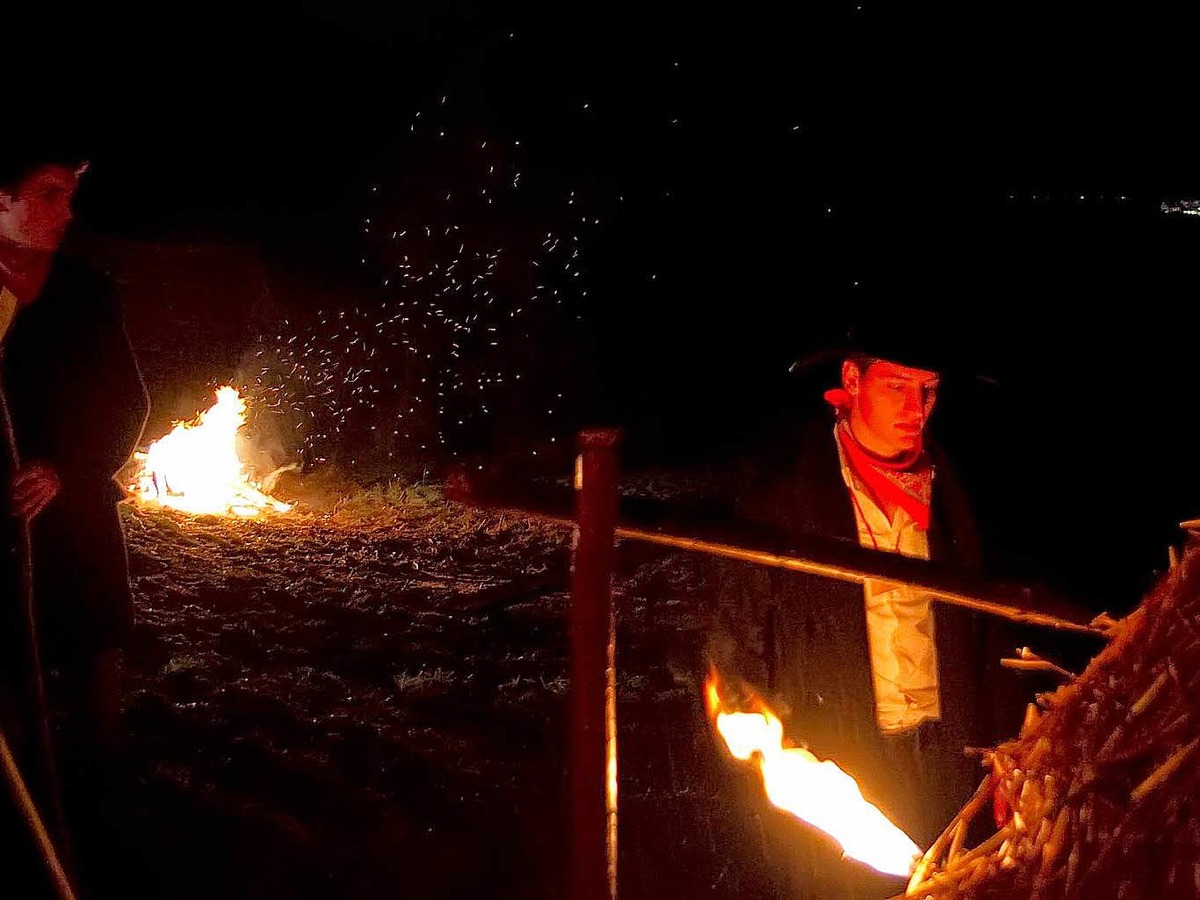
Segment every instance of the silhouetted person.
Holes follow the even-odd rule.
[[[67,821],[82,884],[97,882],[111,832],[109,776],[121,739],[120,653],[133,621],[125,542],[116,505],[124,495],[113,480],[139,440],[148,412],[148,397],[124,329],[121,311],[107,278],[59,252],[84,164],[78,157],[26,150],[17,143],[0,149],[0,281],[15,300],[15,312],[4,343],[3,378],[20,464],[11,481],[11,514],[31,530],[33,595]]]

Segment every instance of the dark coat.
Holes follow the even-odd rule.
[[[21,460],[25,463],[42,460],[54,467],[62,483],[61,492],[34,522],[32,543],[35,593],[43,645],[51,652],[93,651],[121,644],[132,624],[132,604],[124,539],[116,505],[123,495],[113,479],[139,441],[149,408],[147,393],[124,327],[121,309],[108,279],[75,260],[59,256],[37,301],[19,311],[4,345],[3,375]]]
[[[857,779],[865,794],[920,841],[938,830],[971,794],[982,776],[978,761],[965,756],[961,749],[996,741],[995,715],[985,687],[992,658],[998,659],[991,625],[976,613],[938,603],[934,607],[942,722],[923,728],[919,747],[883,738],[876,725],[864,597],[861,585],[806,574],[736,562],[718,562],[714,568],[717,602],[708,655],[721,671],[767,691],[767,700],[778,708],[789,736],[805,743],[818,757],[834,759]],[[738,505],[741,520],[778,536],[780,553],[818,537],[859,545],[854,508],[841,472],[831,415],[816,416],[774,459],[761,462]],[[980,566],[980,547],[970,505],[948,459],[935,447],[930,449],[936,469],[929,543],[931,560],[970,570]]]
[[[31,591],[27,576],[27,533],[17,519],[0,513],[0,540],[4,550],[0,565],[0,729],[46,827],[61,848],[62,824],[58,816],[57,795],[50,759],[48,720],[37,654]],[[0,845],[5,851],[4,881],[13,894],[34,899],[54,896],[40,863],[40,854],[24,815],[7,789],[0,798]],[[10,486],[14,465],[7,405],[0,395],[0,479],[0,510],[7,510],[11,505]]]

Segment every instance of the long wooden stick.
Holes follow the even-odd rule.
[[[76,896],[54,845],[21,774],[4,733],[0,729],[0,765],[3,769],[5,780],[16,804],[20,809],[41,853],[43,862],[54,885],[58,897],[62,900],[75,900]]]
[[[860,584],[870,580],[881,580],[914,588],[928,594],[935,600],[967,608],[1023,623],[1106,637],[1106,632],[1092,624],[1047,613],[1022,604],[972,596],[954,589],[937,585],[932,579],[901,577],[862,566],[779,554],[733,546],[726,544],[618,526],[616,533],[619,538],[631,539],[797,571]]]
[[[744,546],[743,542],[763,544],[777,541],[777,537],[743,532],[738,528],[721,525],[717,539],[680,536],[658,527],[639,527],[617,523],[616,537],[733,559],[860,584],[869,580],[884,581],[922,591],[937,601],[974,610],[1021,623],[1107,638],[1111,636],[1111,629],[1096,624],[1100,619],[1060,596],[1040,588],[966,575],[924,560],[870,550],[827,539],[811,539],[802,549],[780,553]],[[575,528],[575,519],[559,511],[556,497],[550,511],[531,509],[522,504],[481,502],[480,506],[566,528]]]

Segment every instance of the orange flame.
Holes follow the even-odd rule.
[[[232,386],[224,386],[217,391],[215,404],[188,422],[178,422],[168,434],[150,446],[145,454],[136,454],[143,464],[133,489],[140,500],[194,513],[255,517],[263,511],[286,512],[292,507],[264,493],[249,478],[236,450],[237,433],[245,422],[246,402]]]
[[[920,854],[920,848],[875,806],[865,800],[855,780],[831,760],[821,760],[801,747],[783,747],[783,724],[763,702],[755,701],[761,711],[752,713],[727,711],[719,695],[720,680],[714,671],[706,681],[705,690],[709,713],[732,755],[738,760],[755,762],[761,772],[767,797],[774,805],[825,832],[841,846],[843,854],[886,874],[908,876]]]

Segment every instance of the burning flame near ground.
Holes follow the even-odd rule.
[[[708,711],[731,753],[738,760],[755,762],[761,772],[767,797],[774,805],[825,832],[841,846],[844,854],[886,874],[908,877],[921,851],[919,847],[876,807],[865,800],[855,780],[830,760],[821,760],[801,747],[783,747],[783,724],[763,702],[754,701],[759,711],[751,713],[727,711],[719,695],[720,678],[714,671],[707,679],[705,689]]]
[[[133,490],[141,502],[154,503],[192,513],[254,517],[265,511],[286,512],[292,507],[264,493],[250,479],[236,451],[237,434],[245,422],[246,402],[233,387],[225,386],[216,391],[216,404],[189,421],[176,423],[171,432],[149,446],[146,453],[136,456],[143,463]]]

